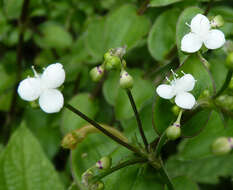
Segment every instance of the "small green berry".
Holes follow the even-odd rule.
[[[96,163],[96,167],[100,169],[109,169],[111,167],[112,159],[109,157],[103,157]]]
[[[94,82],[96,82],[100,81],[104,74],[104,70],[102,66],[98,66],[94,67],[92,70],[91,68],[90,75],[91,77]]]
[[[168,127],[166,130],[166,134],[168,139],[170,140],[174,140],[180,137],[181,133],[181,130],[179,125],[173,124],[173,125]]]
[[[133,77],[126,72],[127,71],[122,71],[120,75],[120,87],[124,89],[131,89],[133,86],[134,82]]]
[[[106,62],[110,60],[112,58],[112,54],[109,52],[108,52],[104,54],[104,61],[106,61]]]
[[[229,141],[233,140],[230,138],[225,137],[221,137],[217,139],[216,139],[214,143],[212,145],[212,152],[216,155],[223,155],[229,153],[231,150],[231,145]]]

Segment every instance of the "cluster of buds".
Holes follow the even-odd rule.
[[[169,126],[166,130],[166,135],[169,140],[174,140],[180,137],[181,133],[180,123],[175,122],[173,125]]]
[[[96,82],[100,81],[103,77],[105,71],[114,70],[120,70],[120,79],[119,84],[120,82],[120,87],[124,89],[129,89],[133,87],[133,78],[126,70],[126,62],[123,58],[124,55],[126,51],[126,47],[119,47],[121,48],[111,49],[107,52],[104,55],[104,61],[102,65],[94,67],[90,72],[90,75],[93,81]]]
[[[223,155],[228,153],[232,150],[233,146],[233,138],[229,137],[218,137],[220,138],[216,139],[212,145],[212,150],[213,154],[218,155]]]

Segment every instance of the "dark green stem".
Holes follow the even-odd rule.
[[[65,107],[82,118],[88,122],[96,128],[102,132],[107,136],[109,137],[116,142],[121,145],[125,147],[135,153],[141,155],[140,151],[135,147],[123,141],[105,129],[96,122],[88,117],[77,109],[72,106],[69,104],[65,104]]]
[[[126,90],[128,96],[132,107],[136,118],[139,130],[141,136],[147,152],[148,152],[148,143],[145,135],[143,129],[139,114],[138,113],[135,102],[133,98],[132,94],[130,90]]]
[[[166,132],[164,131],[162,135],[160,137],[158,143],[156,147],[155,153],[155,157],[159,156],[162,148],[163,146],[166,142],[167,141]]]
[[[229,70],[227,74],[226,79],[220,90],[217,92],[215,96],[213,96],[213,98],[217,98],[218,96],[222,94],[222,93],[228,86],[231,80],[233,74],[233,70]]]
[[[139,16],[140,15],[144,14],[144,13],[148,7],[148,6],[150,2],[150,0],[145,0],[137,12]]]
[[[98,181],[108,175],[109,175],[114,172],[128,166],[140,163],[144,163],[148,161],[147,160],[146,158],[134,158],[136,159],[128,160],[119,164],[118,165],[111,168],[106,171],[102,172],[94,177],[92,183],[96,183],[94,182]]]

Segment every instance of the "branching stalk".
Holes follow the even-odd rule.
[[[135,147],[123,141],[105,129],[96,122],[88,117],[77,109],[72,106],[69,104],[65,104],[65,107],[71,111],[85,120],[99,130],[116,142],[121,145],[125,147],[135,153],[141,155],[141,152]]]

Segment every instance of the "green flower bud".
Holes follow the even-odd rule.
[[[111,52],[108,52],[104,54],[104,61],[108,62],[112,57],[112,56]]]
[[[134,83],[133,77],[126,72],[127,71],[122,71],[120,75],[120,87],[124,89],[129,89],[133,87],[133,83]]]
[[[214,27],[220,27],[224,25],[224,20],[222,16],[220,15],[218,15],[214,17],[211,22],[211,26]]]
[[[168,139],[170,140],[174,140],[180,137],[181,133],[180,125],[178,123],[174,123],[173,125],[168,127],[166,130],[166,134]]]
[[[226,65],[229,69],[233,70],[233,52],[232,52],[230,53],[229,53],[226,59]]]
[[[34,108],[38,108],[39,106],[38,102],[36,101],[31,101],[30,104],[31,107]]]
[[[111,58],[106,61],[105,62],[105,67],[107,70],[116,69],[120,69],[121,67],[121,61],[119,57],[117,56],[112,56]]]
[[[94,67],[92,70],[91,68],[90,75],[91,77],[94,82],[96,82],[100,81],[104,74],[104,70],[102,66],[98,66]]]
[[[96,183],[91,185],[90,190],[103,190],[104,188],[104,183],[101,181],[97,181]]]
[[[103,157],[96,163],[96,167],[100,169],[109,169],[111,167],[112,161],[110,157]]]
[[[231,143],[232,139],[233,138],[221,137],[216,140],[215,141],[212,145],[212,152],[216,155],[223,155],[229,153],[231,150],[231,146],[230,141]]]

